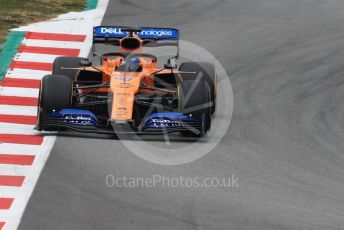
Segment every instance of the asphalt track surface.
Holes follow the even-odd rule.
[[[234,95],[234,112],[230,128],[218,146],[210,153],[195,162],[178,166],[164,166],[146,162],[130,152],[118,141],[112,139],[80,138],[73,135],[59,137],[44,169],[23,217],[20,229],[238,229],[289,229],[344,229],[344,133],[343,129],[344,71],[343,65],[344,55],[344,2],[340,0],[290,0],[166,1],[144,1],[122,0],[110,2],[103,24],[171,26],[180,28],[183,39],[205,47],[224,65],[230,76]],[[239,188],[164,188],[160,186],[153,188],[108,188],[105,184],[106,174],[131,177],[148,177],[154,174],[163,174],[169,177],[220,177],[233,174],[239,178]],[[180,141],[174,145],[188,145]]]

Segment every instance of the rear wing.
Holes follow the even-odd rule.
[[[157,47],[158,46],[178,46],[179,34],[179,30],[172,28],[167,28],[145,27],[137,28],[118,26],[98,26],[93,28],[93,44],[104,44],[119,45],[121,39],[131,34],[136,34],[143,42],[143,46]]]

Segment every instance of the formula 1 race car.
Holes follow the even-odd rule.
[[[93,29],[93,55],[100,57],[100,65],[94,65],[88,59],[79,57],[58,57],[54,60],[52,74],[43,77],[40,87],[37,130],[72,130],[90,133],[119,133],[158,134],[178,132],[185,136],[201,137],[210,130],[212,116],[215,112],[216,104],[216,72],[213,64],[206,62],[187,62],[181,63],[178,70],[176,64],[179,54],[179,30],[170,28],[160,28],[146,27],[138,28],[115,26],[100,26]],[[161,69],[158,66],[157,56],[142,52],[144,47],[161,47],[164,46],[177,47],[177,54],[167,60]],[[95,51],[95,44],[109,45],[118,47],[119,51],[100,54]]]

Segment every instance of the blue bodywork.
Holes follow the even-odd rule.
[[[154,113],[148,116],[145,120],[145,124],[140,131],[137,131],[138,133],[151,130],[158,131],[162,131],[166,130],[171,132],[190,128],[195,128],[198,130],[203,130],[203,119],[194,117],[191,115],[185,115],[181,113],[177,112],[163,112],[161,113]],[[59,111],[53,111],[45,114],[45,115],[49,121],[51,126],[57,126],[71,128],[75,130],[83,131],[87,132],[92,130],[95,131],[101,131],[98,128],[98,120],[95,114],[90,111],[86,110],[74,109],[63,109]]]
[[[71,109],[63,109],[59,111],[54,111],[47,114],[49,116],[63,120],[64,123],[76,125],[89,125],[97,127],[96,126],[98,125],[98,121],[96,116],[91,112],[87,110]]]
[[[171,28],[167,28],[147,27],[141,27],[141,32],[136,33],[140,38],[145,39],[178,39],[179,37],[179,32],[177,29]],[[107,36],[119,38],[123,38],[129,34],[130,33],[126,31],[122,31],[122,28],[118,26],[100,26],[94,28],[94,35],[98,37],[103,37]]]
[[[155,113],[150,115],[147,119],[145,124],[145,128],[175,128],[184,127],[192,125],[196,123],[201,124],[202,120],[198,118],[195,118],[190,115],[188,116],[178,112],[164,112],[162,113]]]

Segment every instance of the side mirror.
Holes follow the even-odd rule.
[[[100,64],[104,64],[103,63],[102,55],[99,53],[95,51],[93,53],[93,57],[98,57],[100,62]]]
[[[79,64],[81,65],[79,66],[86,67],[92,66],[92,62],[88,60],[83,60],[82,62],[81,60]]]
[[[169,60],[168,58],[167,64],[164,64],[164,68],[167,69],[176,69],[177,68],[177,64],[175,62],[174,58],[170,58]]]
[[[173,66],[170,64],[164,64],[164,68],[167,69],[175,69],[174,66]]]
[[[93,52],[93,57],[96,57],[94,56],[99,57],[101,58],[103,56],[98,52]]]

